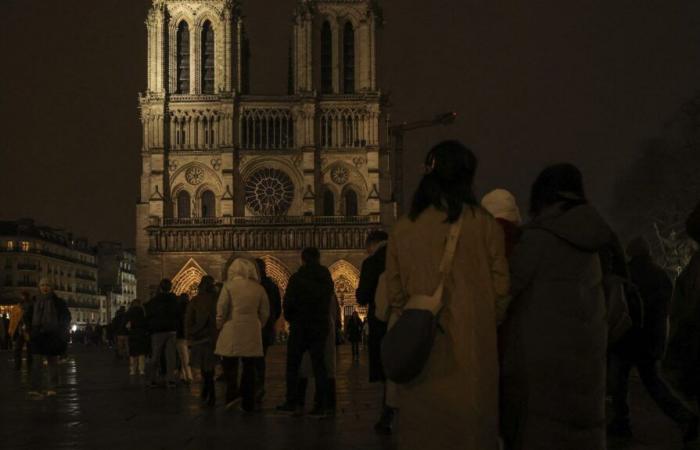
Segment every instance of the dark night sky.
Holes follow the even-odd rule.
[[[591,0],[584,2],[545,0],[527,2],[512,0],[381,0],[387,21],[381,36],[381,89],[392,92],[392,117],[398,121],[421,119],[452,109],[461,115],[454,126],[411,133],[407,143],[407,191],[412,192],[419,174],[421,159],[430,145],[440,139],[454,136],[472,146],[482,161],[477,185],[480,194],[494,187],[505,187],[517,193],[522,207],[531,181],[544,164],[567,160],[581,165],[592,199],[604,209],[609,207],[613,180],[638,153],[642,141],[656,135],[673,112],[700,89],[700,2],[689,0]],[[144,21],[151,0],[0,0],[0,52],[3,62],[0,77],[0,218],[34,217],[42,224],[65,227],[94,240],[107,239],[133,243],[140,144],[136,94],[145,88],[146,39]],[[252,83],[253,93],[282,93],[286,89],[287,49],[295,0],[247,0],[243,3],[253,50]]]

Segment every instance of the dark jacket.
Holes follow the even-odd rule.
[[[191,300],[187,306],[185,321],[185,337],[194,344],[205,342],[210,342],[213,349],[217,337],[216,318],[217,295],[213,292],[201,292]]]
[[[150,350],[150,339],[145,309],[141,306],[132,306],[125,314],[125,325],[128,325],[129,347],[129,352],[130,356],[135,356],[146,355]]]
[[[664,270],[653,262],[651,256],[639,256],[630,260],[629,264],[630,280],[637,288],[644,305],[642,328],[634,327],[622,342],[622,353],[628,357],[640,360],[657,360],[662,357],[666,343],[668,311],[673,289],[672,282]]]
[[[114,332],[116,336],[129,336],[129,331],[127,327],[126,328],[127,320],[126,311],[120,309],[115,315],[112,321],[112,325]]]
[[[603,277],[599,252],[613,240],[613,232],[593,207],[582,205],[565,211],[558,206],[549,208],[530,224],[525,227],[510,259],[512,303],[503,327],[502,396],[502,432],[508,449],[517,450],[533,448],[544,449],[591,450],[605,448],[605,411],[607,332],[606,305],[602,283]]]
[[[677,280],[671,303],[670,314],[670,330],[664,365],[676,386],[684,393],[692,396],[700,394],[700,252],[696,252]]]
[[[279,288],[273,280],[266,276],[261,279],[261,284],[267,293],[270,309],[270,314],[266,324],[263,327],[262,333],[263,335],[263,343],[268,346],[274,342],[275,328],[274,330],[275,325],[280,317],[282,312],[281,297]]]
[[[34,354],[49,356],[57,356],[65,353],[68,343],[68,336],[71,319],[71,314],[65,301],[59,297],[54,293],[52,296],[57,317],[57,327],[54,329],[43,329],[37,324],[35,324],[33,319],[35,306],[39,300],[36,300],[26,309],[23,320],[29,332],[31,349]]]
[[[178,325],[178,300],[174,293],[159,293],[145,305],[147,318],[149,329],[152,333],[171,332],[176,332]]]
[[[348,320],[346,329],[347,337],[350,342],[357,342],[361,341],[362,335],[363,322],[359,317],[351,316]]]
[[[326,267],[319,265],[304,265],[291,277],[285,294],[284,311],[285,317],[292,327],[300,327],[309,328],[327,333],[329,325],[329,306],[334,290],[334,284],[330,272]]]
[[[369,378],[370,382],[379,382],[384,381],[385,377],[381,360],[381,343],[386,333],[387,327],[386,323],[377,320],[375,314],[375,297],[380,276],[384,273],[386,264],[387,246],[384,245],[378,249],[362,263],[360,278],[358,287],[356,291],[356,298],[359,305],[368,307],[368,317],[367,317],[369,328],[368,344],[369,362]]]

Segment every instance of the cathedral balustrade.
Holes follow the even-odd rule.
[[[162,218],[154,216],[150,218],[150,227],[162,227],[220,226],[286,225],[284,226],[298,225],[357,225],[380,224],[380,217],[375,215],[368,216],[265,216],[235,217],[231,216],[219,217]]]
[[[149,237],[149,251],[154,253],[173,252],[236,251],[282,251],[299,250],[305,247],[314,246],[324,250],[359,250],[365,248],[365,241],[368,233],[380,227],[378,218],[355,224],[338,220],[334,223],[323,223],[320,217],[309,217],[307,222],[301,220],[296,223],[279,221],[266,224],[243,220],[248,218],[229,218],[238,219],[225,226],[202,226],[196,227],[180,225],[151,226],[147,230]]]

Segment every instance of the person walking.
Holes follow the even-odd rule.
[[[360,357],[360,343],[362,339],[362,331],[363,323],[358,313],[355,309],[352,314],[348,321],[346,326],[348,339],[351,344],[352,352],[352,356],[354,361],[359,361]]]
[[[145,305],[147,320],[151,337],[151,358],[149,362],[150,379],[151,379],[150,387],[159,387],[158,378],[159,371],[161,364],[161,358],[165,357],[165,383],[167,387],[176,387],[175,372],[176,349],[176,336],[178,318],[177,297],[172,292],[172,283],[168,278],[160,281],[158,294]]]
[[[31,306],[27,309],[23,320],[28,327],[30,338],[30,344],[34,357],[32,358],[31,385],[30,395],[37,398],[56,395],[56,387],[58,383],[58,357],[66,352],[68,342],[66,338],[71,319],[71,314],[64,300],[55,295],[52,282],[47,278],[41,278],[39,285],[39,294]],[[47,362],[47,370],[44,372],[44,357]]]
[[[513,299],[503,326],[506,331],[503,343],[501,424],[506,450],[588,450],[605,448],[605,414],[607,331],[606,306],[600,253],[614,244],[615,237],[610,227],[586,199],[582,176],[579,170],[571,164],[559,164],[543,169],[532,186],[530,202],[531,223],[524,226],[521,237],[510,258]]]
[[[329,308],[334,291],[334,284],[329,270],[320,264],[320,251],[316,248],[306,248],[301,253],[302,266],[290,279],[285,295],[284,315],[290,325],[290,330],[287,346],[286,377],[286,401],[276,409],[284,413],[302,414],[301,401],[298,397],[299,375],[304,353],[309,350],[318,397],[318,405],[311,411],[310,415],[320,418],[326,417],[331,414],[329,381],[325,358],[325,351],[330,324],[329,317]]]
[[[129,332],[128,339],[128,344],[130,367],[130,375],[135,376],[137,373],[142,376],[145,375],[145,356],[148,354],[150,346],[150,339],[146,315],[146,311],[140,300],[136,299],[131,302],[130,307],[125,315],[125,324]]]
[[[665,374],[674,387],[683,395],[684,399],[691,401],[700,407],[700,250],[696,250],[688,263],[677,279],[671,302],[669,339],[663,364]],[[698,204],[686,221],[686,230],[688,235],[695,243],[696,249],[700,246],[700,204]],[[691,434],[685,437],[687,442],[697,441],[696,437]]]
[[[386,294],[392,308],[401,311],[410,297],[416,295],[433,295],[444,279],[443,308],[438,318],[441,331],[436,335],[430,356],[421,374],[414,380],[399,387],[399,404],[398,445],[400,450],[436,448],[444,450],[498,450],[498,377],[496,337],[496,299],[507,294],[509,286],[508,268],[505,253],[503,231],[491,215],[478,205],[472,186],[477,167],[477,159],[471,151],[458,141],[444,141],[432,148],[425,159],[425,173],[413,198],[410,214],[397,222],[388,243],[386,265]],[[454,224],[461,228],[452,266],[442,275],[440,268],[447,238]]]
[[[9,334],[14,343],[14,366],[17,371],[21,370],[22,364],[23,354],[26,354],[26,365],[29,371],[32,365],[32,356],[31,347],[29,343],[28,325],[25,321],[25,314],[32,303],[31,298],[28,292],[24,291],[21,294],[21,302],[11,308],[10,315]]]
[[[672,282],[666,272],[653,261],[648,242],[640,236],[629,243],[626,254],[630,257],[629,266],[630,280],[637,289],[644,305],[642,323],[632,327],[621,340],[613,345],[609,353],[608,384],[612,398],[614,417],[607,429],[609,434],[626,437],[631,437],[628,397],[628,386],[631,369],[636,368],[645,387],[660,409],[681,427],[686,441],[692,440],[698,436],[698,418],[674,395],[660,376],[657,364],[664,353],[667,330],[668,310],[673,288]]]
[[[263,357],[257,360],[256,370],[257,380],[256,385],[258,390],[256,395],[258,403],[262,401],[265,395],[266,359],[268,348],[275,342],[275,327],[281,315],[282,311],[280,290],[276,283],[267,275],[266,262],[262,259],[255,259],[260,277],[260,283],[265,290],[268,300],[270,313],[267,321],[264,325],[262,331],[263,353]]]
[[[374,428],[378,433],[391,434],[396,409],[394,405],[387,404],[387,384],[381,360],[381,344],[387,330],[387,323],[376,319],[376,293],[380,278],[385,270],[388,234],[380,230],[370,232],[366,240],[366,250],[369,256],[362,263],[359,283],[356,292],[356,298],[359,305],[367,307],[368,313],[365,323],[366,335],[366,345],[369,355],[369,381],[373,383],[378,382],[383,384],[382,407],[381,415]]]
[[[176,348],[178,357],[180,364],[180,368],[179,373],[180,381],[188,385],[192,382],[193,379],[190,364],[190,357],[188,345],[188,342],[185,335],[185,317],[189,301],[189,296],[183,293],[178,297],[177,308],[178,319],[177,322],[176,339]]]
[[[255,371],[257,359],[263,356],[262,328],[267,322],[269,315],[269,302],[265,290],[259,283],[259,276],[255,262],[245,258],[237,258],[232,264],[228,274],[228,281],[224,284],[218,299],[216,321],[220,333],[216,345],[215,354],[221,356],[227,384],[226,395],[227,410],[231,408],[242,399],[241,409],[248,414],[255,410],[255,394],[256,376]],[[243,366],[241,379],[240,394],[238,387],[238,373],[239,359]]]
[[[187,305],[185,320],[185,335],[191,346],[191,358],[192,366],[200,369],[203,383],[200,397],[203,402],[210,406],[215,406],[216,398],[214,374],[217,361],[214,351],[218,335],[216,323],[217,301],[217,291],[213,277],[205,275],[200,282],[197,295]]]

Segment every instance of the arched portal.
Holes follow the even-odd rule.
[[[363,320],[367,314],[367,308],[359,306],[356,299],[355,292],[359,284],[360,272],[354,265],[344,260],[340,260],[329,267],[335,286],[336,295],[338,299],[341,310],[341,314],[342,324],[345,325],[345,318],[350,316],[353,311],[357,310]]]
[[[208,275],[194,259],[190,259],[177,274],[172,280],[173,288],[173,292],[177,295],[184,293],[188,294],[191,297],[197,294],[199,284],[203,276]]]

